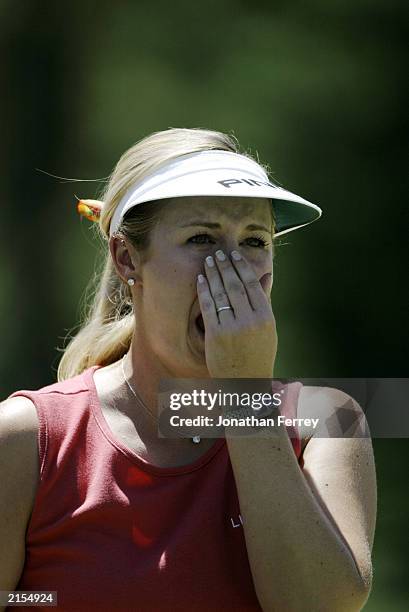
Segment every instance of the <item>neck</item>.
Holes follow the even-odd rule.
[[[157,395],[161,378],[171,377],[164,367],[158,367],[158,362],[153,357],[152,353],[146,349],[143,342],[135,339],[135,331],[130,346],[127,356],[124,361],[124,367],[127,379],[131,386],[137,393],[150,413],[158,417]]]
[[[125,359],[125,370],[127,378],[131,385],[137,392],[151,413],[158,415],[158,395],[161,379],[170,379],[174,378],[183,379],[188,379],[192,378],[205,379],[209,378],[209,374],[206,366],[201,366],[196,369],[192,367],[186,368],[182,366],[176,369],[174,364],[170,364],[163,363],[153,351],[148,342],[142,329],[137,325],[134,330],[130,347],[127,355]]]

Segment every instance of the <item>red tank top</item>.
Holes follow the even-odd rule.
[[[93,366],[73,378],[35,390],[18,390],[9,397],[23,395],[34,401],[39,419],[39,435],[40,481],[26,534],[26,556],[23,571],[16,590],[38,590],[57,591],[58,610],[73,612],[131,612],[159,612],[260,611],[249,564],[236,486],[225,439],[220,438],[195,462],[185,466],[164,468],[152,465],[129,449],[113,434],[102,412],[92,374],[100,366]],[[295,416],[301,382],[292,382],[287,385],[286,401],[279,410],[287,416]],[[296,456],[299,461],[301,446],[297,431],[287,427]],[[28,606],[26,610],[36,611],[47,608]]]

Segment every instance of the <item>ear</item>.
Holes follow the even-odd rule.
[[[135,279],[135,284],[141,284],[142,280],[140,271],[141,263],[140,255],[134,247],[122,236],[119,234],[110,237],[109,242],[109,247],[112,259],[113,262],[119,276],[126,284],[129,278]]]

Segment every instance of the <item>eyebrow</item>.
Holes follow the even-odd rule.
[[[179,226],[183,228],[194,226],[202,226],[207,227],[211,229],[219,229],[221,224],[204,221],[200,220],[193,220],[186,224]],[[252,224],[248,224],[245,229],[248,230],[262,230],[268,233],[271,233],[271,227],[269,231],[264,225]]]

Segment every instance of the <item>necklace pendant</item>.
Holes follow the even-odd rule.
[[[200,436],[197,435],[193,437],[192,440],[195,443],[200,443],[201,439]]]

